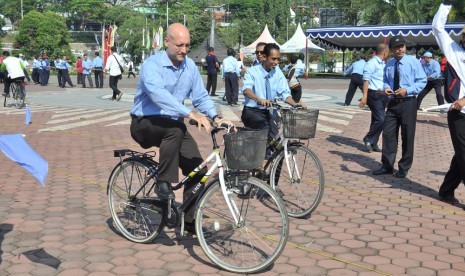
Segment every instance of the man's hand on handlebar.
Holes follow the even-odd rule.
[[[257,102],[259,103],[257,104],[259,104],[266,107],[272,107],[273,105],[273,104],[270,100],[264,99],[259,98]]]
[[[209,133],[210,133],[211,129],[211,125],[209,119],[205,116],[204,115],[193,112],[190,112],[188,116],[189,119],[195,120],[198,124],[198,130],[201,131],[203,125],[203,127],[205,127],[206,132]]]
[[[238,130],[236,129],[234,124],[229,120],[221,119],[215,119],[214,124],[218,127],[225,127],[227,125],[228,127],[232,127],[232,131],[235,132]]]

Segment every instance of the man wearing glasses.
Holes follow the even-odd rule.
[[[266,43],[264,42],[259,42],[256,46],[256,52],[255,50],[256,59],[254,60],[252,65],[254,66],[262,63],[262,60],[263,62],[265,58],[263,54],[264,49],[266,45]]]

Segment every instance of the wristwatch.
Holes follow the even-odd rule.
[[[223,117],[217,114],[218,115],[213,116],[212,120],[215,121],[216,118],[221,119],[219,120],[223,119]]]

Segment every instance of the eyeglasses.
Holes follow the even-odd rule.
[[[263,55],[264,52],[262,51],[255,51],[255,54],[258,55]]]

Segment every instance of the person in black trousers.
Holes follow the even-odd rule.
[[[439,190],[439,198],[443,201],[454,204],[459,203],[459,200],[455,196],[455,191],[461,183],[465,183],[465,88],[463,83],[465,79],[465,64],[462,59],[465,54],[465,27],[462,31],[460,43],[454,41],[445,29],[446,20],[451,8],[452,1],[444,1],[440,6],[438,11],[434,18],[432,25],[432,29],[435,37],[441,50],[444,54],[448,61],[445,71],[445,90],[446,101],[452,104],[448,114],[448,124],[452,143],[454,150],[454,155],[451,161],[450,167],[444,178],[443,182]]]
[[[207,82],[206,89],[208,93],[211,96],[217,96],[216,92],[217,82],[217,77],[218,71],[220,67],[219,62],[214,52],[214,48],[213,47],[209,47],[208,51],[208,55],[206,56],[207,70]]]
[[[402,139],[402,157],[398,163],[399,170],[394,175],[399,178],[405,178],[413,162],[415,133],[417,113],[417,104],[416,97],[426,85],[427,79],[421,64],[416,58],[406,55],[406,41],[403,36],[395,36],[390,39],[389,45],[394,57],[386,63],[383,80],[384,84],[384,93],[390,97],[384,122],[382,156],[381,160],[382,164],[381,168],[373,172],[374,175],[392,174],[394,171],[394,165],[396,158],[398,144],[399,128],[401,131]]]
[[[383,130],[385,117],[386,95],[380,93],[383,89],[384,85],[383,80],[383,76],[386,59],[389,57],[389,49],[387,45],[383,43],[377,44],[376,55],[370,60],[366,64],[363,71],[364,86],[363,87],[363,96],[359,104],[359,108],[364,108],[366,103],[371,110],[371,121],[369,131],[363,139],[363,141],[368,152],[382,152],[378,145],[379,138]]]
[[[425,62],[423,66],[428,79],[426,87],[422,90],[418,96],[417,101],[417,109],[420,110],[421,103],[424,97],[426,97],[431,90],[434,89],[436,94],[436,97],[438,105],[444,104],[444,98],[441,92],[442,82],[442,74],[439,62],[433,59],[432,53],[426,52],[423,56]]]
[[[352,100],[355,93],[358,87],[363,93],[363,70],[366,63],[365,59],[361,58],[359,60],[354,63],[345,70],[343,74],[345,76],[351,74],[351,81],[350,81],[344,104],[344,106],[350,106]]]
[[[227,53],[228,57],[223,60],[223,78],[225,82],[225,94],[228,105],[233,106],[237,105],[238,98],[239,80],[241,76],[240,72],[237,67],[237,59],[234,57],[235,53],[232,48],[228,48]]]

